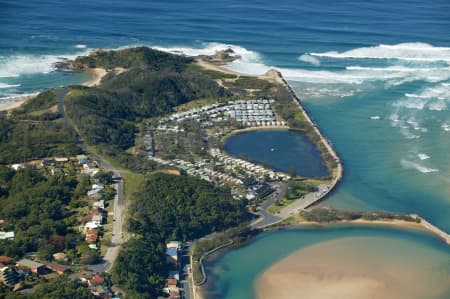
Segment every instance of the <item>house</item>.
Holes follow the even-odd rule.
[[[99,225],[101,225],[103,221],[103,216],[100,214],[96,215],[94,215],[93,214],[92,219],[91,221],[98,224]]]
[[[98,237],[98,230],[95,228],[89,228],[86,230],[86,234],[85,241],[88,243],[95,243],[97,241]]]
[[[79,160],[79,164],[82,165],[89,163],[90,163],[90,160],[86,157],[80,157]]]
[[[57,162],[64,163],[62,162],[67,162],[70,160],[66,157],[55,157],[55,161]]]
[[[88,284],[90,287],[94,287],[100,285],[102,285],[105,281],[105,279],[101,276],[98,274],[97,274],[92,277],[93,278],[88,279]]]
[[[172,278],[168,278],[167,280],[166,278],[166,288],[177,288],[178,281],[177,280]]]
[[[101,194],[100,194],[102,190],[100,189],[96,189],[94,190],[90,190],[87,192],[87,196],[92,197],[101,196]]]
[[[181,249],[181,244],[183,244],[179,241],[171,241],[165,245],[167,246],[165,247],[170,248],[176,248],[177,250]]]
[[[13,270],[7,267],[2,267],[0,270],[0,282],[1,282],[5,285],[10,288],[14,287],[14,285],[18,283],[18,278],[17,273]]]
[[[67,266],[66,266],[54,263],[45,263],[45,265],[47,268],[60,275],[70,272],[72,270]]]
[[[51,170],[51,175],[58,175],[63,173],[61,168],[57,167],[52,169]]]
[[[13,170],[18,171],[19,169],[23,169],[24,167],[24,165],[22,164],[12,164],[11,167]]]
[[[0,232],[0,240],[13,240],[15,235],[13,231],[9,231],[11,232]]]
[[[99,200],[101,201],[97,201],[93,203],[93,208],[104,209],[105,209],[105,201],[103,200]]]
[[[11,263],[15,260],[13,258],[6,256],[2,255],[4,256],[0,256],[0,263],[6,265]]]
[[[90,162],[88,163],[81,164],[83,165],[83,169],[86,170],[91,170],[96,168],[97,167],[94,163]]]
[[[84,228],[85,232],[90,229],[96,229],[100,226],[99,224],[92,221],[87,222],[84,226]]]
[[[56,164],[55,160],[51,159],[45,159],[41,160],[41,165],[42,167],[55,166]]]
[[[172,278],[177,280],[178,282],[180,278],[179,271],[175,270],[171,270],[170,272],[169,270],[169,278]]]
[[[53,254],[53,259],[57,261],[66,261],[67,259],[66,254],[62,252],[58,252],[58,253]]]
[[[167,261],[169,263],[173,263],[177,264],[178,262],[178,252],[177,248],[168,248],[166,249]]]
[[[45,265],[28,259],[23,259],[17,262],[17,267],[21,267],[29,269],[32,273],[40,274],[44,274],[46,269]]]

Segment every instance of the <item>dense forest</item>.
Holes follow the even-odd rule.
[[[103,145],[113,146],[123,150],[134,145],[134,136],[136,132],[136,123],[145,118],[163,115],[172,112],[174,107],[192,100],[202,98],[216,98],[226,95],[224,88],[219,86],[215,81],[187,67],[191,60],[182,56],[165,53],[144,47],[114,51],[106,51],[96,52],[90,56],[77,58],[73,64],[75,68],[94,67],[101,67],[112,69],[119,67],[128,69],[126,71],[117,73],[111,72],[103,78],[100,86],[91,88],[86,87],[74,86],[66,100],[66,106],[70,116],[88,142],[94,145]]]
[[[0,254],[18,258],[29,252],[37,252],[38,257],[44,260],[50,260],[53,253],[63,250],[68,252],[75,251],[76,246],[82,241],[82,237],[72,227],[76,222],[76,217],[63,207],[79,200],[86,190],[84,182],[79,182],[76,178],[68,176],[59,176],[45,177],[38,171],[26,168],[16,172],[0,165],[0,219],[4,220],[0,228],[4,231],[15,231],[15,236],[13,241],[0,240]],[[63,240],[62,243],[56,240]]]
[[[77,144],[76,134],[65,126],[60,120],[60,115],[51,108],[56,106],[56,96],[53,90],[42,93],[19,108],[13,111],[12,115],[8,115],[4,113],[0,113],[0,164],[5,164],[16,163],[51,156],[71,156],[79,153],[80,150]]]
[[[131,298],[154,298],[162,287],[167,273],[165,266],[160,264],[165,261],[164,254],[165,242],[172,239],[181,240],[191,240],[238,225],[248,220],[249,216],[245,208],[245,202],[236,200],[231,197],[229,189],[219,187],[195,177],[179,176],[158,173],[151,176],[147,182],[143,191],[136,195],[130,207],[131,213],[131,218],[129,222],[129,230],[141,237],[125,244],[113,268],[113,280],[128,294],[132,294]],[[148,273],[152,273],[149,279]]]

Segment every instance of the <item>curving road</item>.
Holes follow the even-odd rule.
[[[126,205],[123,205],[122,196],[123,198],[123,181],[121,178],[121,173],[110,164],[104,160],[99,156],[88,149],[72,122],[66,115],[64,104],[64,97],[69,92],[69,88],[60,88],[55,90],[57,97],[57,101],[58,111],[61,116],[62,122],[69,128],[74,130],[80,147],[82,151],[89,155],[103,168],[113,172],[114,177],[116,178],[114,186],[116,193],[114,200],[112,234],[111,242],[103,259],[103,263],[88,266],[88,269],[94,272],[99,273],[110,271],[116,259],[123,241],[123,227],[124,217],[126,210]]]

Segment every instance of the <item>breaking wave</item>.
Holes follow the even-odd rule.
[[[428,173],[435,172],[439,172],[439,169],[427,167],[415,162],[404,159],[403,158],[400,162],[401,165],[406,169],[413,169],[417,170],[422,173]]]
[[[304,54],[300,56],[299,55],[298,60],[309,63],[316,66],[320,66],[320,60],[318,58],[311,55],[305,54]]]
[[[446,47],[435,47],[426,43],[415,42],[413,43],[402,43],[394,45],[389,45],[381,44],[377,46],[358,48],[342,52],[333,51],[321,53],[310,53],[310,55],[321,57],[337,58],[342,59],[342,58],[349,59],[347,58],[358,59],[391,59],[413,61],[419,61],[432,62],[441,61],[450,62],[450,48]]]
[[[20,84],[11,84],[1,83],[0,81],[0,89],[5,89],[9,88],[20,87]]]
[[[60,61],[64,58],[68,59],[72,59],[79,55],[85,54],[88,52],[83,52],[74,54],[66,55],[67,54],[59,55],[26,55],[4,56],[0,56],[0,77],[17,77],[21,75],[34,74],[40,73],[43,74],[49,73],[55,70],[55,63]]]

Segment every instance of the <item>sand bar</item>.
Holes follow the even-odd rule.
[[[276,263],[261,275],[255,285],[255,291],[258,299],[289,298],[316,299],[325,299],[344,298],[349,299],[372,298],[397,299],[443,298],[450,293],[450,272],[435,271],[449,257],[424,246],[416,247],[408,241],[392,239],[381,237],[353,237],[324,242],[298,251]]]

